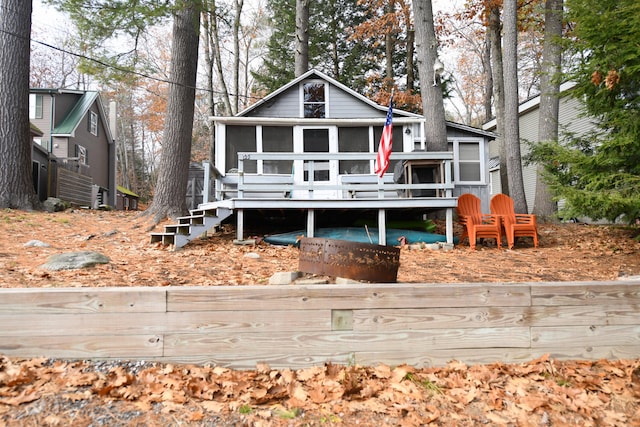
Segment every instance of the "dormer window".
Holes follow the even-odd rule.
[[[326,103],[325,84],[321,82],[307,82],[303,84],[303,118],[326,118]]]

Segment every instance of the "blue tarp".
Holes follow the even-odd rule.
[[[343,228],[320,228],[315,230],[314,237],[342,240],[364,243],[369,243],[378,244],[378,228],[354,227],[345,227]],[[386,241],[388,246],[396,246],[400,244],[400,240],[403,236],[406,244],[421,243],[429,243],[446,242],[446,236],[438,234],[415,230],[395,229],[391,228],[386,230]],[[293,245],[297,246],[300,238],[306,236],[305,229],[286,233],[270,235],[264,237],[264,241],[271,244],[280,245]]]

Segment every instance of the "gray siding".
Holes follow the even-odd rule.
[[[372,107],[342,90],[334,86],[330,86],[329,91],[330,95],[330,108],[329,117],[334,118],[371,118],[384,117],[386,116],[386,112]]]
[[[331,84],[328,93],[328,109],[327,118],[372,118],[385,117],[386,113],[371,106],[354,97],[350,94]],[[291,118],[297,118],[301,117],[299,85],[296,85],[281,93],[271,101],[264,104],[251,111],[248,115],[252,117]]]
[[[291,88],[280,94],[271,101],[264,104],[251,111],[250,116],[255,117],[286,118],[300,117],[299,95],[298,86]]]

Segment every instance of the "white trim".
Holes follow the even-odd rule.
[[[453,163],[454,173],[453,180],[456,185],[486,185],[486,179],[485,175],[486,171],[486,165],[484,151],[485,153],[485,142],[483,138],[463,137],[456,138],[449,138],[447,142],[452,144],[452,148],[454,155],[454,159]],[[459,152],[459,143],[478,143],[478,161],[480,168],[480,181],[462,181],[460,178],[460,164],[461,164]],[[474,162],[468,161],[463,163],[476,163]]]

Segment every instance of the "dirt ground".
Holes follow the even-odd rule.
[[[617,361],[559,361],[543,358],[526,364],[465,366],[454,361],[442,368],[340,366],[328,365],[299,371],[273,370],[264,365],[250,371],[235,371],[213,366],[179,366],[132,362],[61,361],[44,359],[17,360],[0,356],[0,426],[145,426],[168,425],[229,426],[233,425],[404,426],[432,425],[561,426],[640,426],[640,359]],[[134,212],[111,212],[76,210],[54,213],[3,210],[0,214],[0,287],[199,286],[265,284],[275,272],[298,270],[298,249],[261,243],[245,246],[233,245],[234,231],[230,225],[177,251],[150,242],[148,219]],[[533,248],[531,239],[521,239],[513,250],[497,249],[491,241],[472,252],[466,242],[450,251],[402,248],[397,281],[421,283],[611,280],[640,275],[639,228],[574,224],[539,224],[540,248]],[[40,268],[52,254],[93,250],[108,256],[112,262],[83,270],[51,271]],[[34,245],[36,240],[48,246]]]
[[[150,244],[149,219],[134,212],[111,212],[76,210],[56,213],[0,211],[0,230],[4,236],[0,243],[0,287],[167,286],[200,286],[266,284],[273,273],[298,270],[298,248],[273,246],[263,242],[249,246],[233,245],[234,230],[232,225],[225,226],[223,230],[204,239],[199,239],[176,251],[158,244]],[[539,248],[533,248],[531,238],[521,238],[513,250],[497,249],[491,240],[471,251],[466,241],[451,251],[414,250],[404,247],[401,252],[398,282],[425,283],[567,281],[592,280],[613,280],[620,277],[640,275],[640,241],[632,239],[640,232],[638,228],[599,226],[572,224],[539,224]],[[48,271],[40,268],[51,255],[77,251],[96,251],[110,257],[111,263],[84,270]],[[24,246],[34,240],[46,243],[48,247]],[[456,237],[461,231],[456,228]]]

